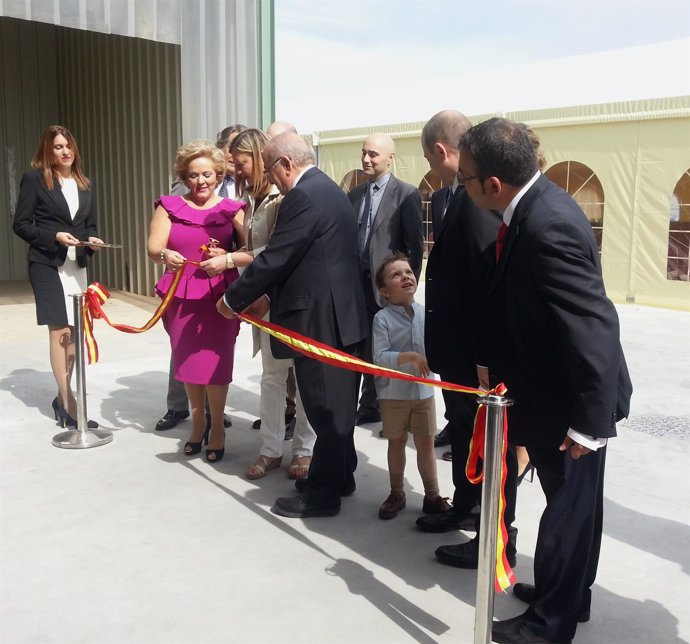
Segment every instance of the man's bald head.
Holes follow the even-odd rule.
[[[285,132],[274,137],[266,144],[265,151],[266,158],[270,159],[276,159],[280,157],[285,157],[291,160],[295,166],[301,169],[307,165],[315,163],[315,156],[314,151],[310,143],[303,137],[291,132]]]
[[[423,147],[429,149],[436,143],[444,143],[451,146],[456,150],[459,148],[459,142],[462,135],[473,126],[468,118],[462,113],[454,110],[444,110],[432,116],[423,128],[421,137]]]
[[[291,123],[287,121],[275,121],[270,125],[266,131],[267,136],[270,138],[274,138],[280,134],[285,133],[290,133],[297,134],[297,130],[295,126]]]
[[[378,132],[370,134],[365,140],[362,149],[362,166],[363,170],[368,177],[370,181],[375,181],[390,171],[391,166],[395,155],[395,144],[392,138],[387,134]]]
[[[263,162],[270,181],[278,187],[282,194],[286,194],[293,187],[298,176],[303,169],[315,162],[315,156],[312,146],[305,138],[293,133],[283,133],[268,141],[262,153]]]
[[[471,124],[468,118],[460,112],[451,110],[444,110],[432,116],[422,129],[421,140],[424,155],[428,162],[432,171],[447,185],[452,184],[459,169],[459,142],[461,138],[470,128]]]
[[[395,153],[395,143],[391,136],[385,133],[379,132],[375,132],[366,137],[364,144],[366,146],[371,146],[375,147],[385,154]]]

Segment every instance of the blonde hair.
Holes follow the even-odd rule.
[[[174,170],[178,178],[184,182],[187,177],[187,172],[189,164],[194,160],[198,158],[207,158],[211,161],[218,180],[220,181],[225,173],[225,154],[219,149],[209,140],[203,139],[190,141],[177,149]]]
[[[269,192],[271,184],[264,172],[264,165],[262,155],[263,150],[266,144],[269,140],[268,136],[262,131],[257,129],[246,129],[235,137],[230,146],[230,151],[234,158],[238,154],[246,154],[252,158],[252,185],[251,192],[254,197],[261,197]],[[241,184],[237,183],[238,196],[242,197],[248,191],[244,180]]]

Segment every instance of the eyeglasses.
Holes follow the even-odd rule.
[[[472,180],[478,179],[480,182],[484,181],[487,177],[482,177],[478,175],[469,176],[464,174],[460,171],[458,171],[457,174],[458,181],[461,183],[466,183]]]
[[[267,174],[272,171],[275,166],[282,160],[287,157],[280,156],[271,165],[264,169],[263,174]]]

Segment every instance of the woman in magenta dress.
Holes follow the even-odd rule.
[[[219,461],[224,456],[224,433],[223,416],[228,387],[232,379],[235,341],[239,330],[239,321],[226,319],[216,311],[215,304],[230,283],[239,276],[234,264],[241,266],[250,263],[252,258],[245,253],[232,252],[233,247],[243,245],[242,233],[243,203],[216,196],[215,189],[225,170],[224,154],[209,141],[193,141],[177,150],[175,171],[190,191],[185,196],[163,196],[157,201],[151,224],[147,248],[149,258],[166,266],[166,271],[156,285],[156,291],[160,298],[165,297],[178,271],[183,273],[175,295],[163,316],[163,322],[170,339],[176,380],[184,382],[192,411],[193,430],[183,451],[189,456],[200,452],[203,439],[207,442],[206,456],[210,463]],[[203,268],[198,264],[210,258],[223,256],[222,269]],[[204,398],[208,397],[211,420],[210,429],[206,425]]]

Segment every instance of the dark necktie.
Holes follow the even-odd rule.
[[[365,200],[359,227],[358,241],[359,245],[360,255],[363,255],[367,244],[369,231],[371,226],[372,204],[372,193],[376,193],[379,188],[375,183],[367,186],[365,193]]]
[[[445,215],[449,205],[452,200],[454,193],[451,187],[448,187],[446,196],[444,206],[443,214]]]
[[[504,222],[502,222],[498,232],[496,244],[496,262],[498,262],[500,258],[503,249],[505,238],[507,234],[508,228]]]

